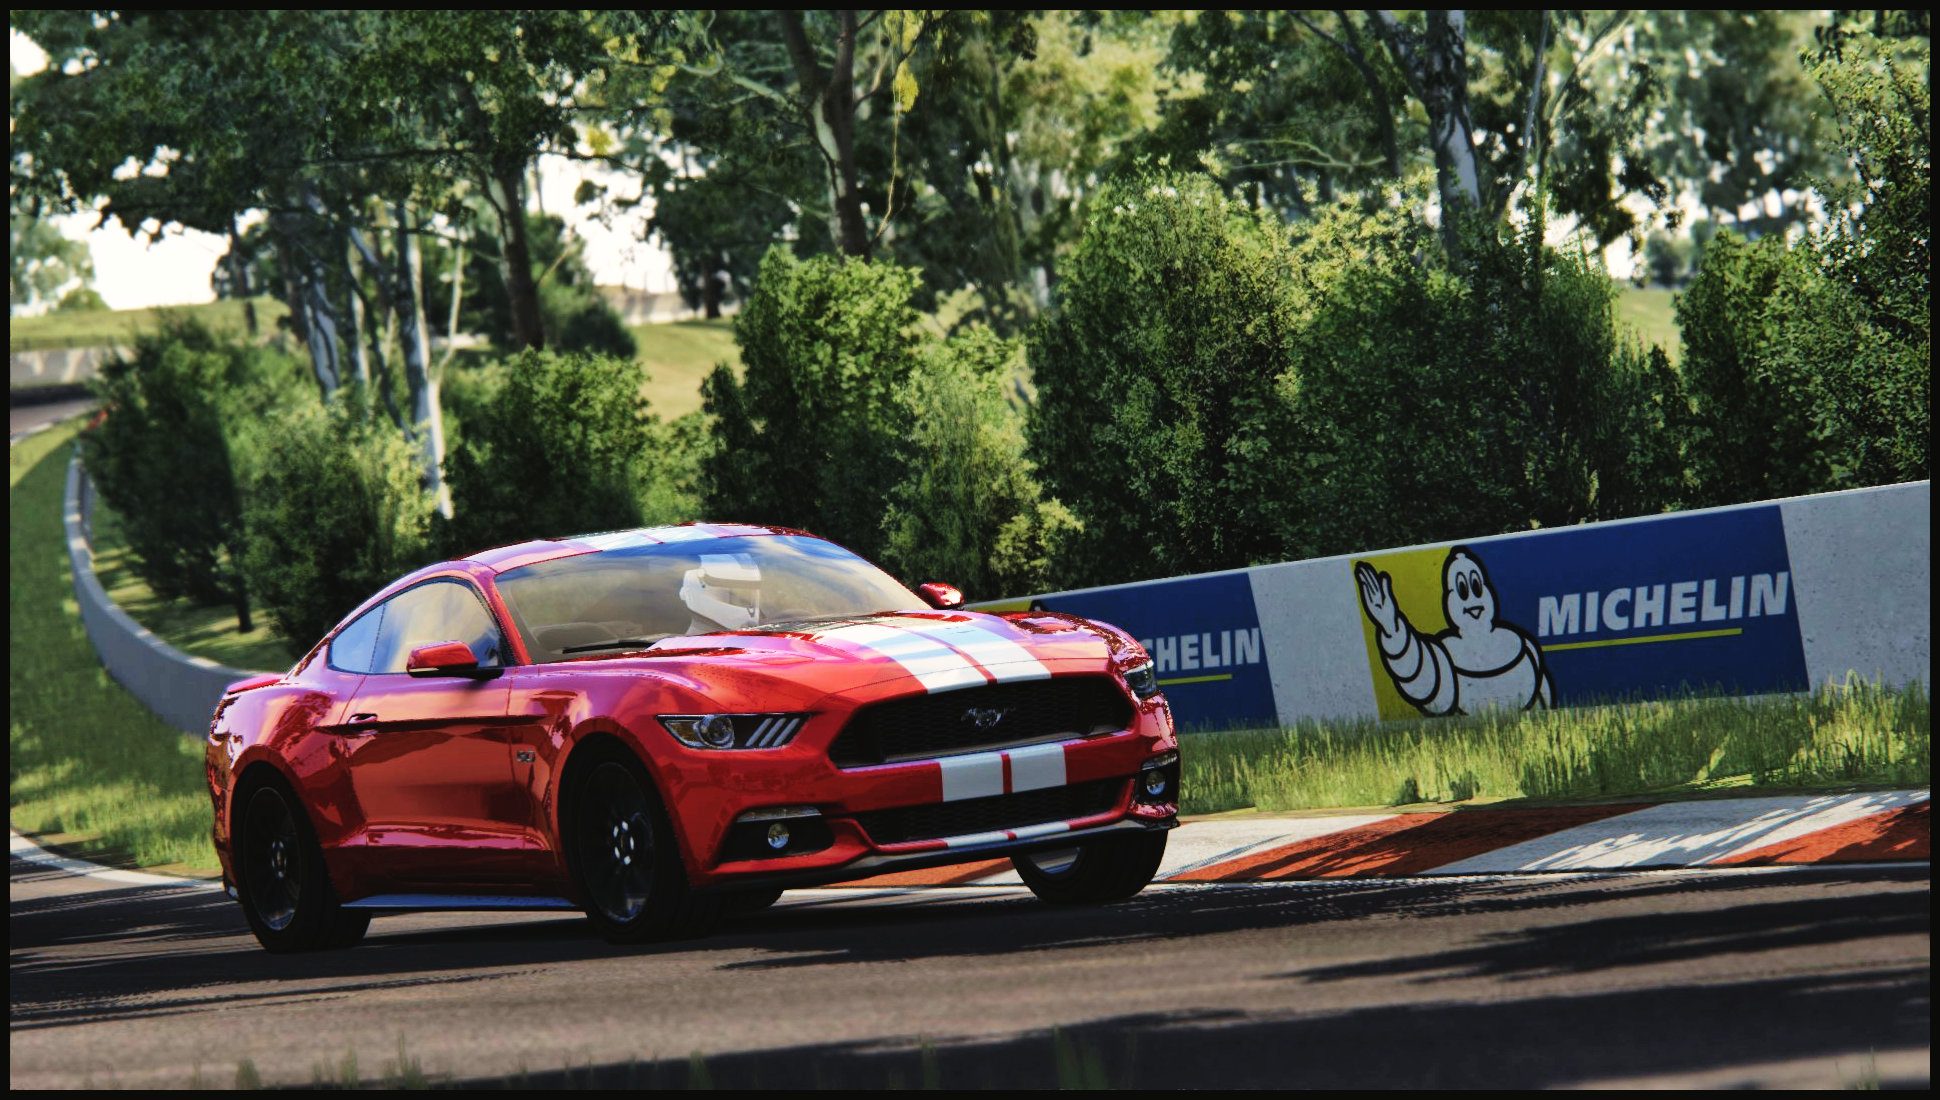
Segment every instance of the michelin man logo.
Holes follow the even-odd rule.
[[[1399,695],[1426,716],[1469,714],[1488,707],[1526,709],[1553,704],[1553,688],[1540,646],[1527,631],[1497,618],[1497,594],[1480,559],[1464,547],[1450,549],[1442,569],[1443,605],[1449,628],[1433,635],[1422,634],[1400,609],[1394,593],[1392,577],[1361,561],[1354,568],[1363,610],[1374,627],[1381,660]]]

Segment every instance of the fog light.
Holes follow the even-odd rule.
[[[1153,769],[1145,772],[1143,776],[1143,790],[1147,796],[1155,799],[1165,794],[1169,786],[1167,776],[1163,770]]]
[[[790,838],[790,831],[785,824],[777,822],[768,827],[766,834],[766,842],[771,849],[780,850],[788,845]]]

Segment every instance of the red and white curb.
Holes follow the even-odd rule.
[[[1692,801],[1290,818],[1222,818],[1188,821],[1172,833],[1157,881],[1178,884],[1230,883],[1451,875],[1502,875],[1930,861],[1930,790]],[[830,888],[887,890],[948,886],[1022,886],[1008,859],[991,860],[883,875]],[[49,852],[10,828],[10,854],[40,867],[118,884],[220,890],[217,882],[115,869]]]
[[[1930,790],[1689,801],[1658,804],[1619,804],[1294,818],[1222,818],[1188,821],[1172,833],[1158,879],[1164,883],[1208,883],[1437,875],[1504,874],[1914,861],[1930,860]],[[1022,884],[1006,858],[880,876],[851,885],[867,887]]]

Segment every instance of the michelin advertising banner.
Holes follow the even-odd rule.
[[[1240,728],[1320,718],[1410,719],[1693,693],[1748,695],[1801,691],[1853,674],[1899,684],[1930,677],[1930,482],[1305,561],[980,604],[993,612],[1039,607],[1109,621],[1136,635],[1151,653],[1176,717],[1187,728]]]
[[[1176,720],[1186,727],[1219,728],[1270,725],[1276,721],[1276,711],[1251,584],[1245,570],[1049,595],[1035,598],[977,605],[979,610],[996,611],[1039,609],[1072,614],[1113,624],[1135,635],[1152,656],[1161,687],[1173,707]]]
[[[1382,718],[1472,713],[1485,707],[1524,708],[1696,691],[1753,694],[1806,690],[1808,682],[1782,521],[1777,506],[1683,517],[1680,522],[1587,527],[1489,541],[1485,546],[1411,549],[1355,561],[1351,579],[1363,610],[1363,635],[1378,711]]]

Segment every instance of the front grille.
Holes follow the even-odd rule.
[[[1075,819],[1109,812],[1116,809],[1125,787],[1125,778],[1114,778],[1011,794],[858,813],[856,819],[877,845],[960,836]]]
[[[1127,728],[1133,717],[1130,703],[1112,678],[1100,674],[995,684],[935,694],[908,696],[864,707],[857,712],[831,746],[829,756],[839,767],[855,767],[1036,743]],[[1001,720],[978,727],[976,719],[1001,711]]]

